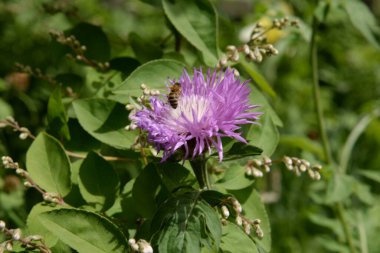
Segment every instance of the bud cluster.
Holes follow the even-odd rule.
[[[28,65],[24,65],[20,63],[15,63],[16,68],[20,71],[25,73],[36,78],[43,80],[53,85],[55,85],[59,84],[58,81],[47,75],[43,73],[42,73],[41,69],[37,68],[32,68],[32,67]]]
[[[322,168],[322,166],[318,164],[316,165],[311,165],[309,161],[295,157],[292,157],[284,156],[282,160],[285,165],[289,171],[292,171],[298,176],[307,171],[308,174],[311,179],[316,180],[320,180],[321,176],[320,171]]]
[[[245,170],[245,174],[248,176],[258,177],[262,177],[264,176],[264,172],[269,173],[270,171],[270,166],[272,165],[272,161],[269,157],[265,156],[263,158],[259,159],[249,160],[246,165]]]
[[[146,253],[153,253],[153,249],[151,245],[145,240],[144,239],[140,239],[137,241],[133,238],[132,238],[128,240],[128,243],[131,248],[133,252]]]
[[[0,128],[6,127],[9,126],[11,127],[16,131],[20,132],[19,137],[22,140],[24,140],[30,137],[34,139],[35,137],[31,134],[30,130],[25,127],[20,127],[18,123],[12,116],[9,116],[4,119],[5,120],[0,120]]]
[[[85,54],[87,48],[86,46],[81,44],[79,40],[73,35],[66,36],[63,32],[53,31],[51,31],[50,34],[56,41],[64,45],[68,46],[74,51],[75,55],[74,57],[72,54],[67,54],[68,59],[76,60],[92,67],[99,71],[104,72],[108,70],[110,66],[108,62],[104,62],[104,63],[93,60],[86,57]]]
[[[263,27],[259,22],[255,24],[250,36],[250,40],[245,44],[239,47],[232,45],[228,45],[226,48],[226,53],[219,60],[217,65],[217,69],[227,67],[229,61],[234,63],[239,62],[240,58],[240,53],[243,53],[248,61],[253,61],[259,63],[263,60],[265,56],[270,56],[278,54],[278,50],[271,44],[267,43],[267,38],[266,34],[271,30],[276,29],[283,29],[288,26],[298,27],[298,21],[294,20],[291,21],[287,18],[283,18],[279,19],[274,19],[271,26],[268,28]]]
[[[138,126],[134,123],[132,118],[134,117],[135,113],[143,107],[149,105],[149,100],[151,96],[156,96],[160,95],[160,91],[157,89],[153,89],[146,85],[147,84],[142,83],[140,86],[140,90],[141,89],[143,94],[139,97],[137,99],[134,103],[127,104],[126,107],[127,110],[130,111],[129,116],[130,121],[131,119],[131,123],[124,128],[128,131],[131,130],[135,130]]]
[[[38,250],[43,253],[51,253],[51,251],[44,243],[44,242],[43,238],[39,235],[31,235],[24,237],[22,237],[22,233],[21,229],[18,228],[14,229],[9,229],[6,227],[6,223],[4,221],[0,220],[0,232],[4,234],[5,236],[9,238],[9,239],[1,243],[0,244],[0,253],[2,253],[6,251],[12,251],[14,246],[15,242],[19,242],[23,248],[25,248],[29,251]]]
[[[235,223],[239,226],[241,226],[244,231],[247,235],[248,235],[252,234],[252,227],[257,237],[261,239],[264,237],[264,233],[260,226],[261,221],[258,219],[253,220],[253,221],[247,218],[242,214],[243,210],[241,205],[239,201],[233,197],[229,197],[224,201],[220,208],[222,216],[222,224],[226,224],[227,220],[230,216],[230,211],[227,205],[231,206],[235,213],[236,218],[235,219]]]
[[[25,170],[19,167],[19,165],[16,161],[15,163],[12,158],[8,156],[2,156],[2,162],[3,166],[7,169],[14,169],[16,173],[16,174],[25,179],[24,184],[25,187],[30,188],[34,188],[42,194],[44,200],[47,202],[59,204],[63,204],[64,202],[62,198],[59,194],[55,193],[50,193],[46,192],[35,183],[29,175],[29,173]]]

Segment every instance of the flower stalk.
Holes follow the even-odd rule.
[[[196,158],[197,159],[190,160],[190,163],[192,167],[194,173],[196,177],[198,182],[201,189],[207,189],[207,190],[211,189],[211,187],[208,173],[207,166],[206,164],[207,160],[204,155],[202,155]]]

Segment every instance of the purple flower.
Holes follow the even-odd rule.
[[[220,73],[208,71],[206,76],[203,75],[202,69],[194,69],[194,74],[191,79],[185,69],[178,82],[181,86],[181,91],[178,100],[178,106],[174,109],[168,101],[168,97],[150,97],[151,108],[144,108],[136,113],[132,118],[137,126],[148,132],[148,142],[153,143],[155,147],[158,151],[163,150],[163,161],[173,154],[177,149],[182,148],[186,151],[184,159],[191,158],[201,154],[207,149],[210,153],[213,146],[218,151],[220,162],[223,158],[222,137],[231,137],[246,143],[245,139],[241,137],[241,133],[237,132],[242,124],[254,124],[260,115],[260,112],[253,112],[250,110],[259,106],[249,104],[249,97],[250,90],[247,84],[248,81],[242,83],[234,75],[232,69],[227,69],[224,74]],[[174,80],[170,82],[174,85]]]

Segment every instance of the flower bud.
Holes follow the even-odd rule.
[[[5,229],[6,225],[6,223],[2,220],[0,220],[0,231],[3,231]]]
[[[23,140],[27,139],[28,137],[28,133],[22,132],[19,136],[20,139]]]
[[[243,222],[241,216],[239,215],[237,216],[235,221],[237,225],[241,226]]]
[[[221,208],[223,216],[223,217],[227,219],[229,217],[230,213],[227,207],[223,205]]]
[[[12,232],[12,239],[17,241],[21,239],[21,229],[17,228],[18,229],[14,229]]]
[[[242,207],[240,203],[239,204],[238,200],[234,199],[232,199],[232,204],[235,211],[239,214],[242,212]]]
[[[249,55],[251,51],[248,45],[246,43],[243,47],[243,52],[247,55]]]
[[[33,186],[29,181],[25,181],[24,184],[25,187],[28,188],[33,187]]]

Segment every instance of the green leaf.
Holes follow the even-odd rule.
[[[80,167],[79,174],[79,188],[82,195],[86,202],[90,204],[95,204],[96,207],[101,207],[101,212],[106,210],[113,205],[117,193],[119,189],[119,180],[118,176],[111,165],[101,157],[91,151],[83,162]]]
[[[111,252],[116,253],[122,253],[127,252],[128,247],[125,237],[115,225],[103,217],[94,213],[82,210],[68,209],[62,209],[40,214],[39,216],[40,222],[52,233],[65,243],[80,253],[107,253]]]
[[[166,162],[164,163],[160,163],[155,165],[157,171],[161,178],[163,184],[165,185],[169,192],[171,192],[176,189],[182,186],[190,186],[197,182],[196,181],[195,177],[190,173],[190,171],[183,166],[177,163],[170,162]]]
[[[257,238],[253,232],[251,235],[255,241],[258,246],[262,247],[265,252],[271,252],[271,232],[269,219],[265,209],[265,207],[258,192],[251,187],[247,188],[242,190],[236,191],[229,191],[229,193],[233,194],[239,201],[243,207],[244,215],[252,220],[255,219],[260,219],[261,221],[260,225],[264,233],[264,237],[261,239]]]
[[[213,248],[215,251],[219,247],[222,230],[218,215],[215,210],[204,201],[200,196],[200,192],[187,192],[187,193],[171,198],[162,204],[154,217],[151,226],[154,233],[152,242],[158,247],[159,252],[187,252],[192,253],[201,251],[201,247]]]
[[[58,205],[54,206],[47,204],[43,203],[39,203],[34,206],[30,212],[27,219],[27,229],[29,234],[37,234],[43,236],[45,242],[48,247],[52,247],[53,246],[57,243],[58,239],[58,237],[52,233],[42,225],[40,220],[38,219],[38,215],[45,212],[59,209],[62,207]]]
[[[380,172],[378,171],[362,170],[357,170],[356,172],[361,175],[378,183],[380,183]]]
[[[244,69],[249,75],[257,86],[262,90],[272,97],[276,97],[276,93],[275,92],[271,86],[261,74],[255,69],[253,64],[248,62],[244,60],[243,59],[240,63]]]
[[[331,179],[328,183],[327,189],[326,198],[325,202],[329,204],[338,202],[342,201],[347,198],[352,194],[353,190],[353,186],[355,182],[354,178],[348,175],[343,174],[335,173]]]
[[[70,165],[69,160],[62,146],[57,140],[45,133],[39,134],[30,147],[27,153],[26,162],[27,169],[31,177],[38,185],[48,192],[53,192],[58,193],[62,196],[66,196],[70,191],[71,187],[70,173]]]
[[[262,149],[262,154],[267,156],[271,156],[275,150],[278,144],[279,140],[279,133],[277,128],[275,124],[268,114],[263,114],[260,118],[260,125],[252,125],[250,130],[246,138],[250,141],[256,146]]]
[[[242,253],[256,253],[260,252],[257,249],[256,245],[250,237],[246,234],[244,232],[241,227],[237,226],[238,225],[231,223],[229,223],[221,228],[223,228],[223,234],[221,240],[221,244],[220,248],[222,253],[233,253],[237,252]]]
[[[148,40],[145,40],[142,38],[137,34],[133,32],[129,34],[128,39],[135,54],[138,60],[142,62],[147,62],[151,60],[162,58],[163,53],[160,47],[157,43],[153,43]]]
[[[5,101],[1,98],[0,99],[0,119],[3,119],[7,117],[7,116],[11,116],[14,115],[12,107]]]
[[[213,207],[218,205],[227,199],[231,195],[224,194],[218,191],[212,190],[201,191],[201,196],[209,205],[213,206]]]
[[[165,83],[166,85],[169,79],[179,78],[183,71],[185,67],[185,65],[177,61],[164,59],[166,60],[155,60],[147,63],[137,68],[120,86],[116,87],[113,91],[114,94],[119,95],[115,99],[119,101],[124,103],[128,102],[129,96],[133,96],[137,97],[143,94],[140,85],[143,83],[154,89],[166,89]]]
[[[58,137],[62,136],[66,139],[69,140],[70,138],[70,134],[69,129],[67,124],[68,120],[68,116],[67,116],[65,108],[62,102],[61,92],[61,88],[59,87],[54,90],[49,99],[48,104],[48,108],[47,117],[48,123],[47,132],[52,135],[56,137]]]
[[[377,25],[375,17],[364,2],[356,0],[348,0],[343,2],[343,6],[347,13],[353,25],[356,29],[362,33],[362,34],[375,48],[380,49],[380,45],[378,39],[380,32],[379,26]]]
[[[245,157],[256,156],[261,154],[263,150],[262,149],[255,146],[244,144],[246,143],[239,142],[235,142],[228,151],[225,152],[223,156],[223,161],[229,161],[243,158]],[[218,154],[213,152],[212,156],[218,156]]]
[[[102,62],[106,62],[110,59],[111,51],[109,42],[107,37],[101,27],[86,23],[83,22],[78,24],[73,28],[66,32],[66,34],[74,35],[80,42],[80,43],[86,47],[85,56],[90,59]]]
[[[186,38],[194,47],[201,51],[205,63],[210,66],[215,66],[217,63],[217,56],[218,44],[217,40],[218,36],[218,18],[214,6],[207,0],[190,1],[182,0],[162,0],[164,11],[169,20],[182,36]]]
[[[224,177],[216,183],[217,185],[229,190],[236,190],[245,188],[251,185],[252,185],[253,181],[252,178],[248,178],[245,174],[245,168],[242,166],[238,164],[231,164],[226,168],[224,173]]]
[[[158,193],[161,182],[160,176],[157,173],[155,165],[151,163],[146,166],[136,179],[133,185],[132,196],[133,196],[135,209],[145,218],[152,218],[157,208],[156,197]]]
[[[90,135],[102,142],[119,149],[128,149],[134,142],[136,133],[131,131],[125,131],[125,126],[129,124],[128,114],[129,114],[124,105],[111,100],[96,98],[89,99],[83,99],[74,101],[73,106],[80,124]]]

